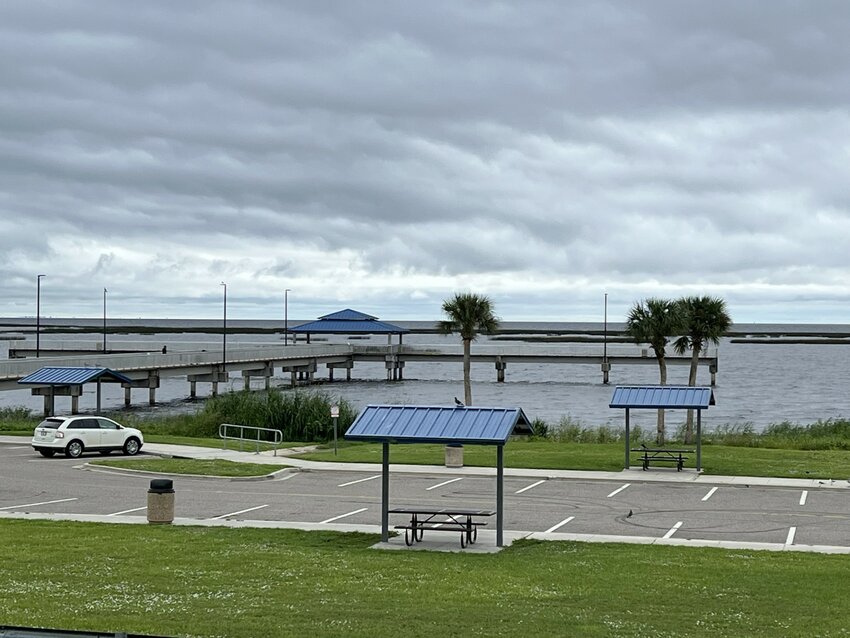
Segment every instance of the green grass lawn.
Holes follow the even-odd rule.
[[[136,459],[94,460],[90,464],[160,473],[236,477],[249,477],[264,476],[287,467],[282,465],[237,462],[225,460],[180,459],[166,458],[140,458]]]
[[[362,636],[371,638],[409,636],[581,636],[586,637],[697,636],[846,636],[850,620],[848,572],[850,557],[797,553],[559,542],[520,542],[500,553],[488,555],[371,550],[377,536],[284,530],[237,529],[1,520],[0,529],[0,624],[166,635],[249,637],[272,636]]]
[[[767,476],[801,478],[850,479],[850,454],[842,450],[804,450],[702,445],[703,473],[718,475]],[[505,467],[577,470],[594,470],[617,471],[622,470],[624,459],[624,444],[567,443],[543,440],[509,442],[505,447]],[[346,444],[341,446],[336,457],[331,449],[322,449],[298,456],[309,460],[381,463],[381,446],[377,444]],[[404,464],[444,464],[444,445],[391,445],[390,450],[390,462]],[[496,454],[494,446],[464,446],[464,464],[471,466],[495,466]],[[695,454],[691,456],[685,467],[695,467]],[[636,452],[632,456],[633,467],[639,468],[638,456]]]

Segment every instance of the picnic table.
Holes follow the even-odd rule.
[[[642,469],[646,471],[651,463],[675,463],[677,471],[681,471],[684,463],[688,458],[687,454],[692,454],[694,450],[683,449],[661,448],[649,448],[643,445],[639,448],[632,448],[631,452],[641,452]]]
[[[410,520],[408,524],[396,525],[394,529],[405,529],[405,545],[410,546],[422,540],[425,530],[459,532],[461,547],[465,548],[467,544],[474,544],[477,539],[477,531],[479,526],[488,524],[480,518],[495,516],[496,512],[491,510],[446,508],[437,509],[433,508],[395,508],[389,510],[389,513],[410,515]]]

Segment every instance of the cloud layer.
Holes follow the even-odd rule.
[[[348,305],[392,320],[437,318],[441,300],[459,289],[488,293],[503,319],[598,320],[605,291],[613,317],[646,295],[723,294],[736,321],[847,322],[850,182],[846,172],[850,153],[850,7],[844,2],[714,2],[663,0],[644,2],[295,2],[38,2],[23,0],[0,7],[0,315],[34,315],[35,275],[42,272],[42,312],[55,316],[98,315],[103,287],[109,288],[111,315],[210,318],[219,313],[223,280],[234,319],[279,317],[284,289],[290,288],[290,316],[310,317]]]

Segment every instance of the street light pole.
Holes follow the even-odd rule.
[[[288,292],[292,291],[288,289],[285,289],[285,337],[284,335],[285,342],[285,346],[288,345]]]
[[[37,275],[37,276],[37,302],[36,325],[36,357],[39,358],[40,356],[40,283],[41,279],[47,275],[41,274]]]
[[[105,286],[103,289],[103,353],[105,354],[107,350],[107,294],[108,290]]]
[[[223,330],[222,353],[223,366],[226,366],[226,342],[227,320],[227,285],[224,281],[219,284],[223,287],[224,292],[223,297]]]

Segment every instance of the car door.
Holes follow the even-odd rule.
[[[92,449],[99,448],[101,444],[101,430],[97,419],[93,418],[83,418],[75,420],[68,425],[69,434],[76,438],[82,440],[85,449]]]
[[[119,449],[123,446],[124,440],[124,432],[117,423],[105,418],[97,418],[100,430],[100,445],[105,448],[110,448]]]

